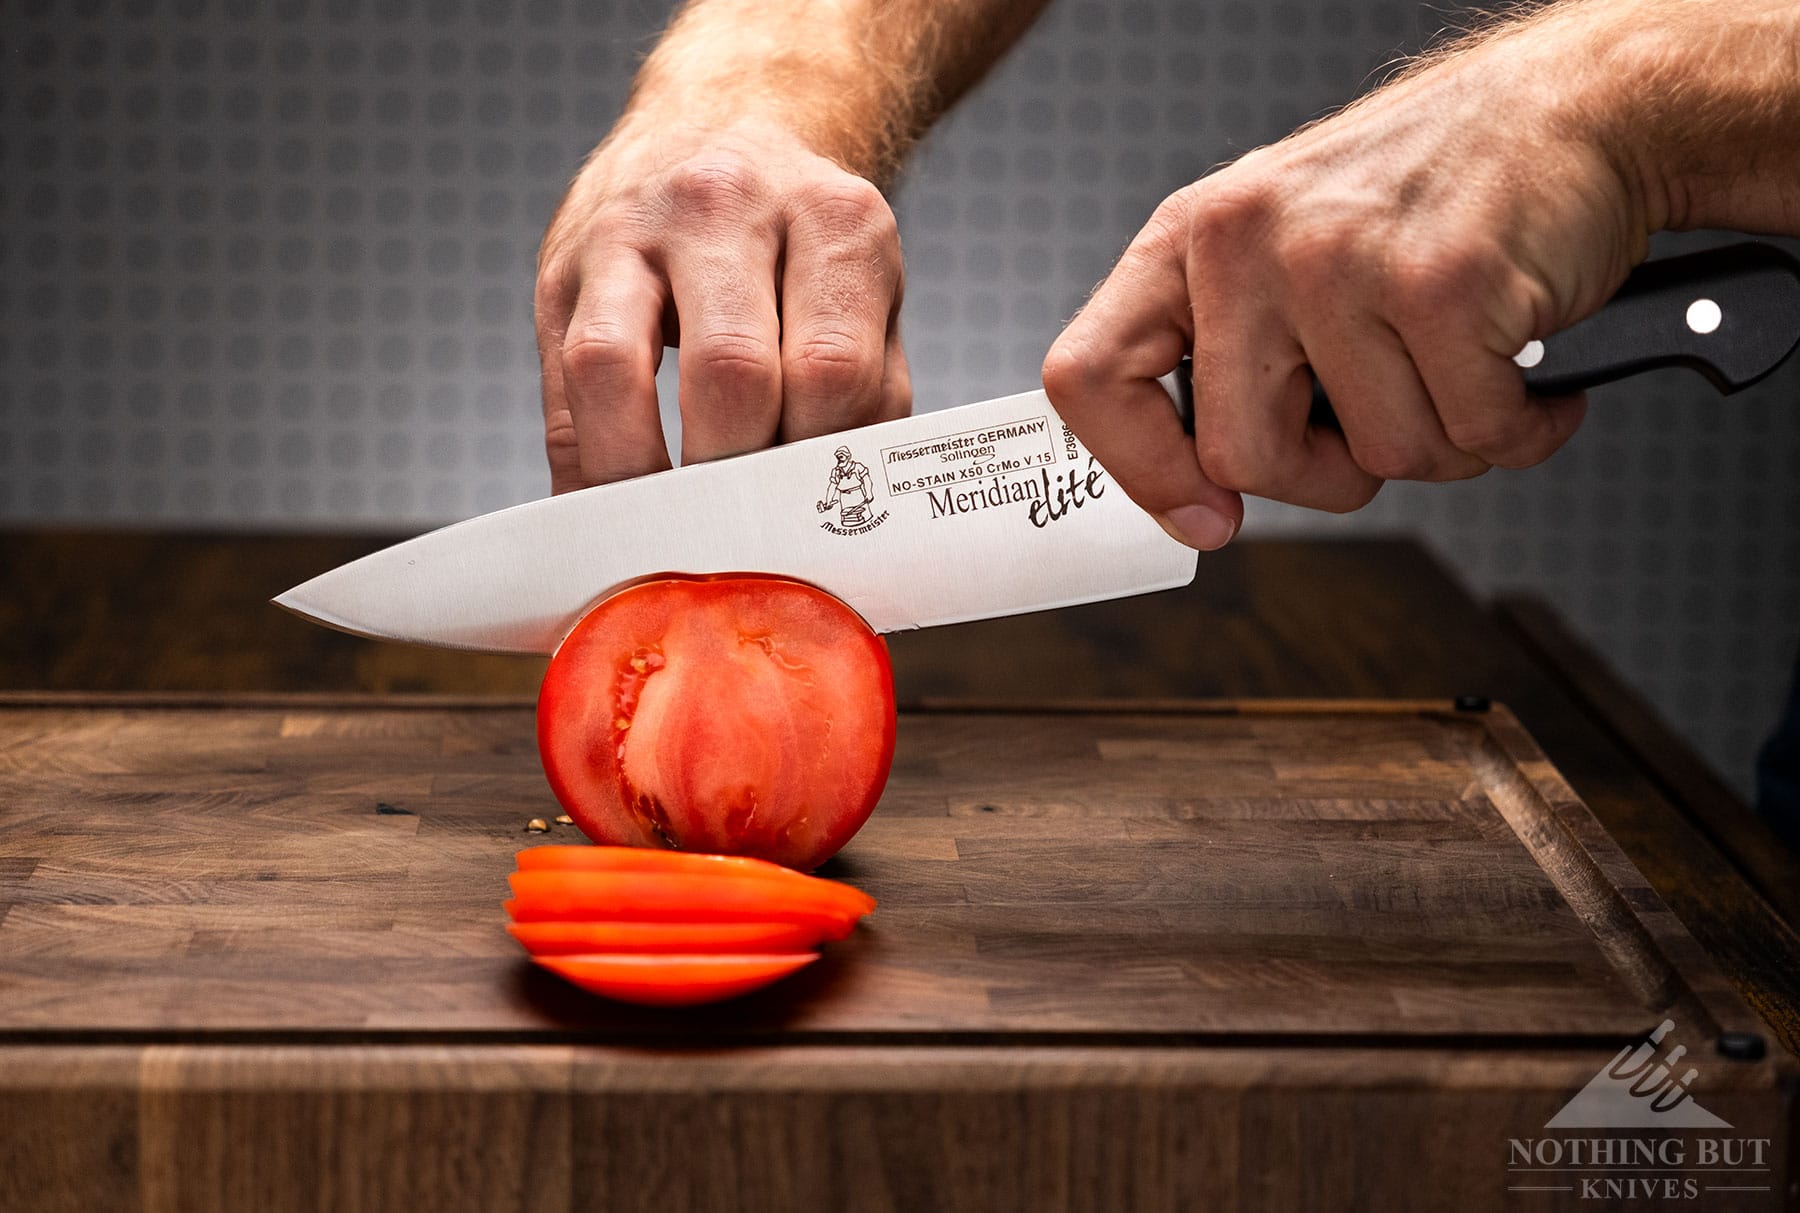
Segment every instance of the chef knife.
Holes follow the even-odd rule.
[[[831,591],[881,633],[1021,613],[1174,588],[1194,579],[1198,553],[1173,540],[1113,482],[1036,390],[517,505],[427,533],[325,573],[274,599],[279,605],[327,626],[375,638],[498,652],[550,653],[592,603],[623,583],[660,573],[761,572],[793,577]],[[1800,265],[1771,245],[1748,244],[1645,263],[1595,316],[1521,351],[1517,358],[1531,391],[1568,393],[1666,364],[1692,365],[1724,392],[1736,391],[1772,371],[1800,343]],[[1184,372],[1163,381],[1191,419],[1191,396]]]

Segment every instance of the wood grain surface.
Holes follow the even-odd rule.
[[[370,643],[309,626],[267,606],[269,595],[384,543],[381,537],[0,532],[0,688],[186,693],[56,705],[76,717],[62,761],[29,776],[52,795],[89,789],[34,849],[0,853],[0,957],[28,964],[35,1010],[0,1043],[0,1210],[773,1209],[1515,1209],[1796,1208],[1793,1046],[1800,1042],[1800,939],[1769,901],[1800,882],[1792,856],[1737,854],[1758,841],[1729,795],[1695,798],[1645,746],[1693,766],[1669,734],[1618,727],[1593,654],[1502,626],[1414,543],[1243,540],[1205,559],[1195,585],[1167,594],[892,638],[898,691],[906,702],[1140,700],[1157,724],[1103,757],[1093,734],[1055,753],[1064,765],[1154,763],[1181,792],[1113,798],[1101,848],[1130,855],[1124,870],[1050,850],[1095,839],[1094,797],[1043,784],[1032,809],[970,796],[885,810],[838,867],[887,899],[814,988],[793,987],[757,1021],[711,1031],[605,1018],[557,987],[527,984],[467,1022],[443,1023],[470,983],[458,966],[519,974],[499,927],[499,874],[527,838],[500,808],[535,794],[517,729],[446,728],[436,754],[406,714],[490,709],[523,723],[542,663]],[[1704,1105],[1774,1151],[1744,1190],[1649,1202],[1512,1190],[1507,1139],[1545,1136],[1545,1119],[1612,1057],[1636,999],[1677,1008]],[[1255,751],[1241,736],[1218,749],[1221,775],[1175,746],[1149,699],[1228,697],[1443,698],[1468,691],[1507,701],[1555,765],[1552,771],[1505,739],[1462,750],[1470,779],[1396,785],[1395,762],[1351,770],[1322,747],[1274,778],[1372,781],[1312,797],[1304,814],[1219,790],[1254,783]],[[922,944],[954,971],[1008,973],[1012,989],[1074,1016],[1055,1029],[916,1030],[883,1006],[860,1028],[832,1027],[819,999],[857,994],[845,963],[871,958],[878,982],[921,1005],[895,958]],[[1207,1006],[1330,1025],[1327,1033],[1173,1030],[1205,1014],[1148,1001],[1161,1022],[1127,1027],[1078,984],[1099,963],[1125,998],[1157,932],[1219,962],[1164,965]],[[1058,968],[1070,914],[1036,920],[1029,900],[1002,905],[1009,941],[985,958],[968,894],[1003,879],[1060,896],[1107,927],[1113,954]],[[482,704],[386,705],[401,764],[327,773],[306,747],[385,748],[317,722],[373,706],[367,695],[420,691],[482,696]],[[1598,1008],[1573,1034],[1492,1032],[1504,1015],[1463,983],[1560,981]],[[147,998],[199,1027],[133,1028],[75,981],[50,994],[60,954],[142,1013]],[[439,981],[445,999],[418,1012],[415,988],[327,1007],[340,954],[392,985]],[[198,722],[150,759],[162,792],[129,792],[147,714]],[[1707,1045],[1709,1027],[1747,1026],[1773,1047],[1760,1061],[1727,1058]],[[234,742],[208,723],[241,708],[298,724]],[[958,771],[975,742],[957,735],[936,766],[896,772],[896,790]],[[234,1031],[192,981],[279,1026]],[[1448,925],[1412,893],[1416,864],[1433,874],[1418,887],[1470,911]],[[121,930],[144,931],[157,956],[118,966]],[[281,994],[247,992],[272,955],[288,955]],[[1380,1021],[1475,1025],[1472,1031],[1371,1034]],[[424,887],[452,911],[408,921],[405,900]],[[887,893],[903,856],[932,898]],[[1081,875],[1088,870],[1149,874],[1139,893]],[[80,855],[104,858],[95,893],[77,889]],[[0,741],[5,779],[38,733]],[[238,756],[210,778],[182,749]],[[968,991],[951,986],[935,1016],[967,1014]],[[1267,867],[1294,864],[1292,910]],[[1459,975],[1433,973],[1458,933]],[[296,794],[316,799],[313,816],[283,820]],[[1507,922],[1544,932],[1542,949],[1508,935]],[[110,749],[106,713],[136,721]],[[1185,872],[1192,897],[1156,914]],[[11,972],[0,972],[0,1013],[16,1004]],[[1719,988],[1719,970],[1762,1023]]]
[[[1509,1139],[1537,1142],[1554,1112],[1612,1056],[1473,1045],[1458,1049],[1017,1046],[1005,1051],[926,1046],[754,1046],[690,1053],[583,1046],[109,1046],[0,1049],[0,1071],[20,1133],[0,1139],[0,1207],[23,1213],[471,1210],[487,1213],[829,1211],[884,1213],[1074,1213],[1381,1210],[1402,1213],[1689,1209],[1707,1213],[1783,1210],[1794,1170],[1784,1149],[1753,1171],[1683,1173],[1696,1192],[1676,1200],[1583,1198],[1577,1176],[1515,1170]],[[1780,1139],[1788,1124],[1766,1068],[1713,1065],[1703,1100],[1742,1137]]]
[[[1709,1211],[1781,1208],[1791,1181],[1794,1069],[1784,1054],[1729,1062],[1713,1044],[1757,1023],[1504,708],[1469,713],[1443,705],[1262,703],[906,713],[897,770],[875,818],[831,869],[882,899],[872,919],[807,974],[730,1005],[649,1014],[590,999],[532,970],[500,930],[502,885],[527,819],[550,812],[525,705],[339,698],[13,697],[0,708],[0,1208],[11,1210],[786,1210],[1572,1209],[1593,1207],[1576,1189],[1525,1195],[1510,1138],[1530,1139],[1606,1060],[1668,1015],[1702,1072],[1692,1094],[1769,1152],[1757,1171],[1694,1177],[1753,1190],[1697,1191]]]
[[[528,820],[556,815],[537,761],[530,710],[478,705],[34,706],[27,698],[0,709],[0,977],[0,1033],[60,1037],[417,1033],[527,1040],[542,1032],[612,1040],[972,1038],[1002,1034],[1195,1037],[1640,1036],[1668,1013],[1701,1037],[1756,1026],[1722,979],[1503,708],[1481,713],[1387,705],[1231,705],[1158,711],[921,712],[902,715],[894,775],[872,821],[830,868],[878,897],[879,911],[817,966],[748,1000],[682,1014],[647,1013],[588,998],[529,965],[501,928],[505,880]]]

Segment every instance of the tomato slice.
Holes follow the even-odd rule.
[[[780,979],[819,959],[817,952],[779,954],[583,954],[534,957],[535,962],[588,991],[621,1001],[652,1006],[686,1006],[741,996]]]
[[[752,857],[680,852],[633,847],[549,845],[524,849],[515,856],[520,871],[559,870],[563,871],[681,873],[723,878],[754,877],[789,881],[797,888],[813,889],[824,895],[823,885],[843,899],[845,905],[857,905],[864,914],[876,908],[876,899],[850,885],[800,873],[781,865]]]
[[[517,922],[568,921],[764,922],[802,923],[820,928],[827,938],[842,939],[864,912],[860,893],[834,882],[744,877],[729,879],[684,873],[620,872],[518,871],[508,877],[516,897],[505,905]]]
[[[549,664],[538,701],[538,741],[545,771],[554,793],[582,830],[595,842],[758,857],[807,872],[840,850],[873,811],[890,770],[894,741],[892,674],[886,645],[849,606],[815,587],[778,577],[730,574],[707,577],[668,577],[634,584],[602,600],[570,631]]]
[[[808,923],[744,922],[540,921],[507,923],[507,931],[534,955],[557,955],[603,953],[719,954],[726,953],[795,953],[813,948],[823,937],[823,928]]]

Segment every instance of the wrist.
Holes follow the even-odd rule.
[[[1602,137],[1616,152],[1642,202],[1647,231],[1709,227],[1792,231],[1800,220],[1800,164],[1792,134],[1800,125],[1800,82],[1792,74],[1792,49],[1800,29],[1792,4],[1759,0],[1686,0],[1682,3],[1594,4],[1594,11],[1618,10],[1592,35],[1589,103]]]
[[[848,38],[821,31],[802,46],[762,46],[753,30],[730,42],[700,37],[668,39],[645,63],[613,138],[664,137],[667,133],[753,130],[787,135],[811,152],[886,187],[913,138],[913,97],[876,73]]]

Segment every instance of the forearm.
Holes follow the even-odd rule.
[[[689,0],[640,71],[620,126],[628,129],[672,122],[717,126],[745,118],[764,118],[784,125],[820,154],[886,187],[910,146],[948,106],[974,84],[1029,24],[1046,0]]]
[[[1659,230],[1713,227],[1800,234],[1800,7],[1791,0],[1562,0],[1495,23],[1418,61],[1408,75],[1462,56],[1503,56],[1513,63],[1522,100],[1532,98],[1553,117],[1549,129],[1569,142],[1588,145],[1603,155],[1621,179],[1643,235]]]
[[[1652,226],[1686,229],[1712,227],[1800,234],[1800,6],[1789,0],[1649,0],[1639,5],[1643,20],[1623,33],[1607,58],[1618,64],[1621,98],[1616,107],[1619,140],[1634,148],[1643,177]]]

